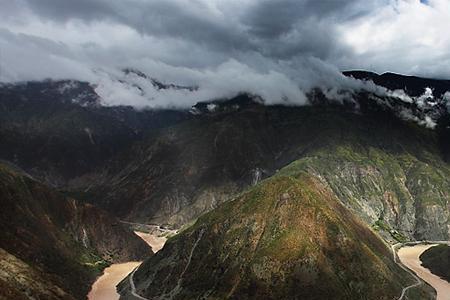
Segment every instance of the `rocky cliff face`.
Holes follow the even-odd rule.
[[[296,162],[295,165],[300,166],[321,180],[325,184],[331,188],[340,201],[355,212],[365,221],[398,241],[413,239],[448,240],[450,233],[450,225],[449,221],[450,209],[450,167],[435,153],[424,151],[422,156],[417,156],[405,149],[394,153],[377,148],[360,145],[342,145],[319,151]]]
[[[143,259],[152,253],[148,245],[128,229],[122,226],[115,218],[103,211],[88,204],[82,204],[59,193],[19,171],[2,164],[0,164],[0,201],[2,208],[0,215],[0,232],[1,264],[3,272],[0,273],[0,280],[5,289],[1,294],[5,296],[9,293],[13,299],[29,298],[54,299],[81,299],[85,297],[93,280],[108,263]]]

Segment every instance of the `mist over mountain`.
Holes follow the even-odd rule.
[[[329,90],[357,88],[358,84],[342,76],[339,70],[364,68],[382,73],[388,71],[437,78],[449,78],[447,48],[450,40],[448,33],[431,29],[449,27],[448,4],[447,0],[419,1],[335,1],[323,3],[306,0],[298,1],[284,0],[276,4],[269,1],[198,1],[187,6],[179,0],[145,2],[133,0],[110,2],[99,0],[76,2],[47,0],[38,4],[34,1],[22,0],[13,3],[3,0],[2,22],[0,26],[0,37],[2,48],[0,60],[0,81],[9,82],[50,79],[75,79],[95,84],[105,103],[154,107],[188,107],[198,102],[218,98],[230,98],[243,91],[259,95],[269,103],[289,102],[293,104],[304,104],[307,100],[306,94],[316,87]],[[140,82],[147,96],[142,98],[141,91],[121,83],[124,68],[137,69],[160,81],[183,86],[199,87],[193,92],[164,90],[157,92],[151,86],[143,84],[141,77],[128,74],[127,79]]]

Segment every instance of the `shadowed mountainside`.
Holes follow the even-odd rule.
[[[45,81],[41,82],[30,82],[14,85],[5,85],[0,88],[0,136],[3,145],[0,149],[0,157],[18,165],[34,176],[44,180],[53,186],[65,186],[70,185],[71,181],[93,170],[97,170],[105,164],[115,155],[128,148],[134,143],[143,139],[146,135],[154,130],[177,122],[186,118],[188,113],[174,110],[138,111],[130,107],[108,107],[102,106],[93,86],[85,82],[71,81]]]
[[[10,299],[36,298],[41,299],[81,299],[85,297],[92,282],[105,266],[111,263],[142,259],[152,254],[145,242],[107,213],[89,204],[82,204],[51,189],[19,171],[0,163],[0,203],[2,208],[0,214],[0,266],[6,272],[0,272],[0,283],[2,287],[2,295]]]

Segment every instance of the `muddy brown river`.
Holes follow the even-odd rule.
[[[426,250],[436,245],[416,245],[414,246],[407,246],[403,247],[398,250],[398,255],[402,263],[411,270],[415,272],[417,276],[432,286],[437,292],[437,300],[450,300],[450,283],[431,273],[427,268],[423,267],[419,258],[422,253]]]
[[[116,285],[137,267],[142,262],[128,262],[126,263],[114,264],[106,268],[105,268],[104,272],[95,282],[92,286],[91,290],[88,295],[89,300],[119,300],[119,295],[116,290]],[[155,253],[161,249],[164,245],[166,238],[158,236],[154,234],[150,234],[141,232],[134,232],[141,238],[150,245]]]

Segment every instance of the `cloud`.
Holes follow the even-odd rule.
[[[0,57],[1,63],[0,76],[0,80],[10,82],[10,81],[41,80],[47,78],[70,78],[84,80],[93,80],[92,72],[89,65],[83,63],[66,45],[43,38],[22,34],[16,34],[4,29],[0,29]]]
[[[439,78],[450,78],[450,31],[446,29],[450,27],[450,0],[430,0],[425,2],[417,0],[402,0],[395,1],[372,12],[364,17],[339,25],[342,41],[354,51],[338,59],[337,63],[348,68],[363,68],[381,72],[390,71],[415,75]]]
[[[188,107],[198,101],[231,96],[243,91],[260,95],[269,103],[304,104],[306,94],[311,88],[320,87],[331,97],[341,98],[346,96],[338,92],[341,88],[370,89],[379,93],[388,92],[373,85],[346,78],[339,71],[343,69],[359,68],[444,77],[449,77],[450,47],[449,40],[450,12],[448,0],[430,0],[426,5],[417,0],[342,0],[326,1],[304,0],[147,0],[15,0],[0,0],[0,55],[0,81],[40,80],[45,78],[86,80],[95,83],[106,105],[128,104],[138,107]],[[157,90],[148,82],[122,74],[118,70],[129,67],[138,69],[161,81],[200,87],[196,92]],[[413,101],[399,91],[389,93],[408,101]],[[139,84],[143,91],[126,82]]]
[[[167,89],[159,90],[147,79],[132,73],[128,74],[118,73],[114,75],[101,76],[96,91],[106,101],[102,104],[109,105],[124,104],[124,98],[127,104],[140,108],[148,107],[155,108],[189,108],[195,103],[214,99],[227,98],[233,97],[243,91],[257,95],[263,98],[267,104],[283,103],[283,99],[292,99],[288,104],[304,105],[307,101],[305,94],[296,83],[283,74],[273,70],[266,73],[260,73],[246,65],[234,60],[230,60],[216,67],[200,71],[184,70],[199,86],[195,91]]]

